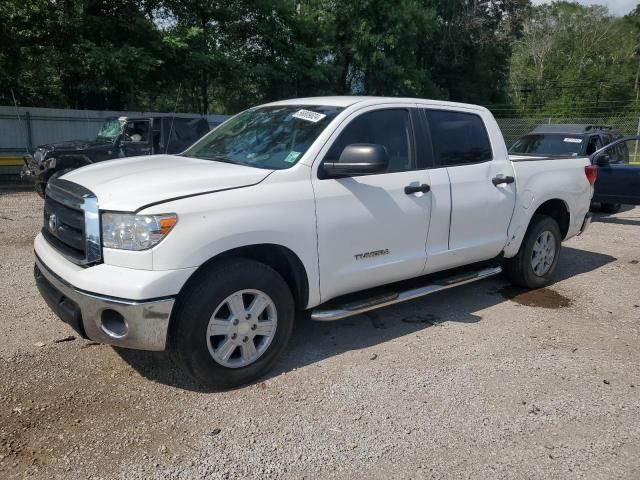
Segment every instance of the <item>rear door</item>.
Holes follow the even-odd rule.
[[[633,137],[623,142],[615,142],[600,152],[592,159],[593,163],[598,165],[598,174],[593,201],[601,203],[640,205],[640,137]]]
[[[438,266],[449,268],[495,257],[501,252],[507,241],[507,232],[515,204],[515,181],[513,167],[504,144],[492,146],[484,121],[479,114],[461,111],[425,109],[433,145],[434,159],[439,167],[446,168],[451,187],[451,215],[448,244],[449,249],[447,262]]]

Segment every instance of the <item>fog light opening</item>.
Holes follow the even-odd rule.
[[[113,338],[121,338],[127,335],[128,331],[128,327],[124,318],[120,313],[114,310],[109,309],[102,311],[101,318],[101,328],[104,333]]]

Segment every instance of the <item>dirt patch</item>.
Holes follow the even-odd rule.
[[[12,237],[5,237],[2,231],[0,231],[0,240],[5,247],[24,248],[28,249],[32,247],[34,240],[32,235],[28,236]]]
[[[552,309],[566,308],[572,304],[572,300],[564,296],[553,290],[547,288],[543,288],[535,290],[528,290],[513,286],[506,286],[497,292],[505,298],[521,305],[533,307]]]
[[[507,283],[497,277],[345,321],[321,324],[303,320],[274,372],[257,384],[227,392],[209,393],[202,390],[164,354],[116,349],[81,340],[48,309],[33,282],[33,239],[42,226],[42,200],[34,193],[0,195],[0,217],[0,236],[0,479],[58,479],[93,478],[139,480],[146,479],[311,478],[515,478],[523,471],[535,472],[536,478],[637,478],[640,467],[640,411],[638,327],[640,323],[639,266],[640,237],[637,225],[595,222],[585,235],[568,241],[558,268],[558,285],[533,292],[503,286]],[[624,215],[640,215],[640,207]],[[522,308],[522,304],[542,307],[538,309]]]
[[[171,410],[180,411],[171,390],[156,391],[154,384],[143,379],[106,346],[90,350],[79,350],[70,342],[63,342],[59,348],[49,348],[34,355],[21,355],[3,364],[3,381],[0,387],[0,469],[10,476],[21,477],[47,469],[59,472],[84,458],[90,458],[94,465],[92,473],[114,469],[124,451],[128,455],[155,451],[158,443],[171,445],[167,438],[175,426],[160,420],[167,419]],[[51,368],[64,378],[43,374]],[[147,434],[138,433],[142,427]]]

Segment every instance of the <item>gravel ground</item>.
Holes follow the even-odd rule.
[[[32,277],[32,240],[41,225],[41,200],[33,193],[0,191],[0,363],[0,478],[71,478],[355,478],[640,478],[640,348],[638,344],[640,317],[640,208],[629,208],[613,216],[597,216],[588,233],[566,243],[554,286],[529,293],[512,288],[500,277],[465,286],[385,310],[331,324],[316,324],[301,319],[289,350],[272,374],[257,384],[225,393],[208,393],[175,368],[164,355],[114,349],[70,337],[74,332],[51,314],[36,292]]]

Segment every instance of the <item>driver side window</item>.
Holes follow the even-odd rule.
[[[149,121],[145,120],[139,121],[129,121],[125,128],[125,133],[130,141],[137,142],[147,142],[149,139]]]
[[[330,162],[337,162],[345,147],[352,144],[375,144],[385,146],[389,159],[388,173],[416,170],[411,121],[409,111],[405,109],[389,109],[375,111],[362,114],[350,122],[335,141],[327,153],[324,160]]]

